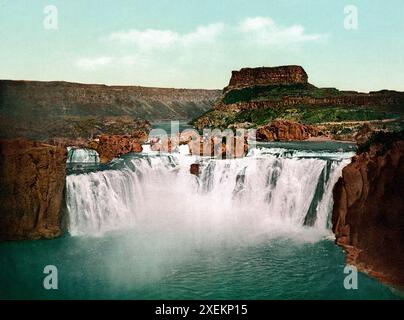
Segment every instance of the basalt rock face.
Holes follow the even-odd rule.
[[[49,115],[53,117],[64,116],[122,116],[127,115],[153,121],[175,119],[190,119],[208,110],[220,95],[220,90],[184,89],[160,88],[133,86],[112,86],[63,82],[18,81],[0,80],[0,103],[2,111],[6,111],[13,116],[17,116],[21,113],[25,115],[29,114],[31,117]]]
[[[379,144],[372,145],[369,150],[355,156],[350,164],[343,169],[342,176],[334,187],[334,204],[332,220],[337,243],[346,249],[348,263],[355,265],[361,270],[383,281],[404,288],[404,203],[403,199],[404,189],[404,140],[394,142],[391,146]]]
[[[26,140],[19,139],[17,140],[0,140],[0,241],[9,240],[52,238],[61,235],[61,227],[62,215],[61,211],[65,182],[67,150],[63,148]]]
[[[224,90],[224,92],[237,88],[260,85],[274,85],[297,84],[304,84],[308,83],[308,76],[304,69],[300,66],[282,66],[278,67],[271,67],[249,68],[244,68],[238,71],[233,71],[229,85]]]
[[[257,140],[270,141],[286,141],[301,140],[305,140],[309,138],[318,136],[318,131],[315,127],[291,121],[281,120],[276,120],[270,124],[257,129]]]

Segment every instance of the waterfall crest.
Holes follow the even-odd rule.
[[[96,150],[88,149],[76,148],[68,147],[68,152],[67,163],[99,163],[99,155]]]

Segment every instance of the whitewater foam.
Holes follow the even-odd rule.
[[[274,150],[253,149],[246,158],[226,160],[220,160],[190,156],[186,145],[181,147],[178,153],[168,154],[158,154],[145,148],[143,155],[127,157],[116,161],[113,169],[88,173],[67,175],[66,200],[69,216],[69,231],[71,235],[101,235],[109,231],[131,228],[156,230],[169,233],[187,234],[188,240],[200,242],[231,241],[256,241],[285,234],[303,234],[308,240],[329,235],[329,223],[332,206],[332,188],[340,175],[342,168],[350,162],[347,153],[333,153],[329,158],[303,157],[298,153],[287,153]],[[199,177],[189,174],[190,165],[196,162],[200,164],[201,173]],[[309,211],[313,216],[307,223]]]
[[[98,163],[100,162],[99,158],[99,154],[95,150],[91,149],[77,148],[68,147],[68,152],[67,163]]]

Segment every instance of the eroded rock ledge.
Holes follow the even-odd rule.
[[[347,252],[347,262],[356,266],[361,270],[387,283],[404,288],[404,203],[403,199],[404,191],[404,143],[402,139],[389,145],[385,143],[372,145],[368,150],[357,155],[353,158],[352,163],[343,169],[342,176],[334,188],[333,228],[337,243],[345,248]]]
[[[52,238],[61,234],[61,225],[62,217],[61,208],[65,183],[67,150],[64,148],[22,139],[15,140],[0,140],[0,240],[16,240],[29,239]]]
[[[257,140],[270,141],[286,141],[305,140],[311,137],[316,137],[320,134],[316,127],[302,124],[297,122],[285,120],[276,120],[271,123],[265,126],[263,126],[257,129]]]

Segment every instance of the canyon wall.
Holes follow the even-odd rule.
[[[61,234],[63,192],[65,184],[67,150],[63,147],[59,147],[26,140],[20,139],[16,140],[0,140],[0,241],[9,240],[52,238]]]
[[[398,286],[404,287],[404,204],[403,200],[404,190],[404,140],[401,139],[390,145],[386,143],[373,144],[368,150],[357,155],[353,158],[352,163],[343,169],[342,176],[334,188],[333,228],[337,243],[345,248],[347,252],[347,262],[356,266],[361,270],[385,282]]]
[[[341,106],[364,107],[389,106],[404,108],[404,93],[392,91],[388,94],[381,92],[361,93],[345,93],[341,92],[341,95],[337,96],[322,97],[302,96],[290,96],[286,95],[273,100],[254,101],[233,103],[229,104],[221,103],[216,104],[214,108],[218,110],[227,111],[236,111],[272,108],[277,108],[290,107],[302,105],[309,106],[317,106],[321,107],[328,106]]]
[[[153,121],[168,120],[172,119],[185,120],[194,118],[211,108],[222,92],[218,90],[179,89],[132,86],[112,86],[63,82],[18,81],[0,80],[0,115],[11,118],[34,119],[40,120],[44,119],[73,116],[83,117],[90,116],[131,116]]]

